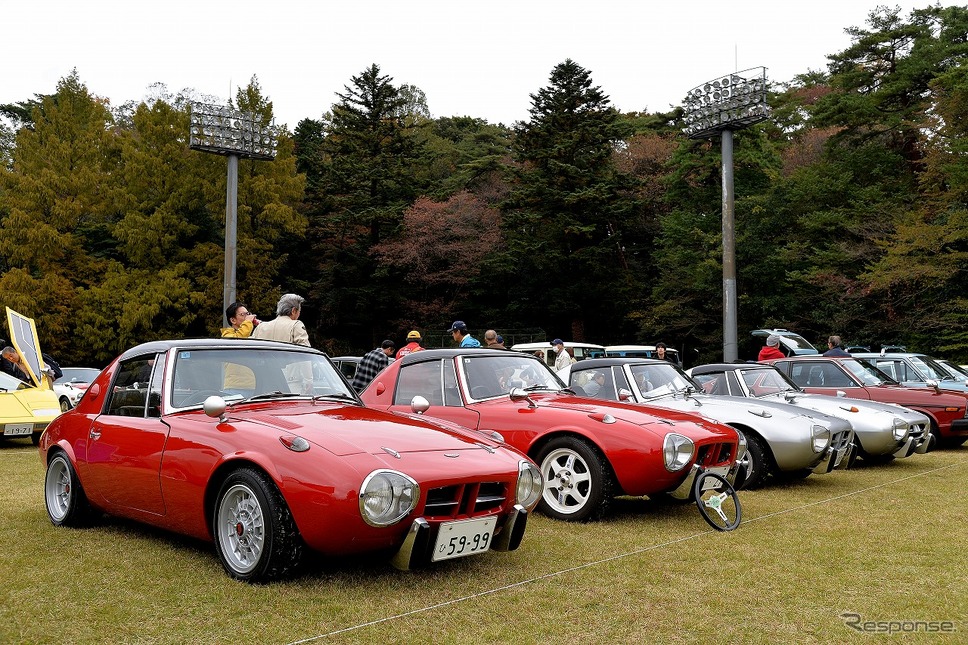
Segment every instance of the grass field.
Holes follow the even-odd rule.
[[[918,620],[917,632],[891,635],[891,642],[968,643],[968,498],[961,483],[968,481],[968,448],[937,451],[882,466],[863,467],[741,493],[744,523],[732,534],[711,531],[693,506],[668,506],[641,499],[619,499],[607,521],[582,525],[565,524],[534,514],[521,549],[448,562],[418,572],[398,572],[381,560],[310,561],[300,578],[272,585],[252,586],[232,581],[223,572],[210,545],[111,518],[88,530],[57,529],[47,519],[42,499],[43,471],[36,449],[20,442],[0,443],[0,538],[4,555],[0,573],[0,643],[331,643],[494,643],[807,643],[882,642],[888,635],[859,632],[845,622],[874,629],[913,629]],[[925,633],[928,627],[956,630],[951,633]]]

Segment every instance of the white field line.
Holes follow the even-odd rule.
[[[552,572],[539,576],[416,609],[291,642],[286,645],[299,645],[403,618],[495,594],[518,587],[553,578],[569,573],[597,566],[687,541],[716,532],[711,529],[669,541]],[[941,471],[961,464],[951,464],[944,466],[825,499],[778,511],[743,521],[744,524],[754,522],[857,495],[905,481]]]

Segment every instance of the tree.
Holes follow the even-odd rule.
[[[589,72],[570,59],[553,68],[548,86],[531,95],[530,121],[516,124],[513,149],[516,165],[511,167],[513,190],[505,205],[503,226],[508,245],[503,263],[507,272],[506,280],[516,285],[520,303],[527,303],[527,313],[523,307],[511,312],[513,317],[524,318],[538,311],[537,318],[555,329],[570,330],[570,336],[579,341],[588,333],[597,337],[615,333],[621,322],[620,312],[635,292],[637,279],[630,271],[623,252],[624,225],[639,206],[631,192],[633,185],[630,176],[617,170],[612,157],[616,146],[631,132],[600,88],[593,86]]]

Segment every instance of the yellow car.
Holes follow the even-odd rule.
[[[30,382],[25,381],[4,371],[0,373],[0,426],[3,438],[31,437],[34,444],[38,443],[41,435],[48,425],[61,411],[57,395],[53,392],[50,379],[45,373],[34,321],[8,308],[6,310],[12,345],[16,350]]]

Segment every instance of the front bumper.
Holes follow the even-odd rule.
[[[825,474],[830,472],[836,468],[847,469],[853,461],[855,446],[852,440],[853,436],[846,436],[845,432],[845,436],[833,441],[819,464],[812,469],[812,474]]]
[[[436,530],[427,520],[421,517],[414,520],[401,547],[394,555],[391,560],[393,566],[401,570],[408,570],[427,563],[431,561],[434,540],[431,539]],[[516,503],[501,525],[501,531],[497,534],[489,550],[504,551],[516,550],[520,545],[526,528],[528,512],[523,506]]]

